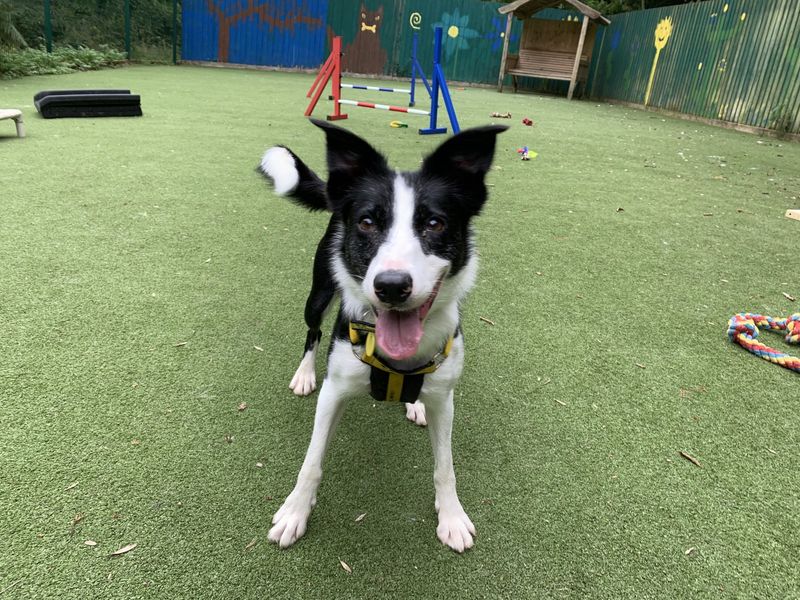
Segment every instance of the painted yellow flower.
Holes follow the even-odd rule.
[[[655,31],[655,46],[658,51],[664,48],[672,32],[672,21],[670,17],[667,17],[659,22]]]
[[[457,26],[453,25],[449,27],[447,31],[447,35],[452,38],[456,38],[457,37],[459,33],[459,29]]]

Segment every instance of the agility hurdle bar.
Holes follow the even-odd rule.
[[[430,115],[430,112],[412,108],[400,107],[396,106],[373,103],[343,99],[339,99],[339,104],[368,108],[379,109],[412,114],[422,115],[426,116]]]
[[[434,57],[432,84],[429,89],[431,100],[431,111],[424,111],[402,107],[341,99],[341,88],[362,89],[341,82],[341,36],[333,37],[332,50],[306,96],[312,98],[304,114],[310,116],[317,104],[328,82],[331,81],[332,93],[331,98],[334,103],[334,112],[326,117],[331,121],[349,118],[348,115],[341,112],[341,105],[372,108],[430,116],[429,128],[419,130],[419,134],[431,134],[446,133],[448,129],[437,127],[438,107],[438,98],[440,90],[449,117],[453,132],[458,133],[460,129],[444,75],[440,64],[441,50],[442,28],[438,27],[435,30]],[[395,91],[391,88],[383,88],[378,91],[390,90]],[[374,88],[374,86],[360,86],[367,89]],[[423,82],[428,85],[422,73]],[[412,75],[415,70],[412,64]]]

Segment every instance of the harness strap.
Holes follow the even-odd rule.
[[[454,334],[449,337],[443,349],[427,363],[417,368],[409,370],[396,369],[383,362],[375,353],[376,344],[375,335],[375,325],[364,321],[349,321],[349,336],[355,356],[360,360],[371,367],[370,378],[370,395],[377,400],[394,402],[399,401],[413,403],[418,399],[422,386],[424,375],[436,371],[448,356],[452,348],[454,340]],[[358,353],[356,347],[364,344],[363,352]]]

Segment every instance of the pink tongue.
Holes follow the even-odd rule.
[[[379,347],[389,358],[400,360],[412,357],[416,353],[423,334],[423,330],[418,309],[404,312],[387,310],[380,312],[376,320],[376,340]]]

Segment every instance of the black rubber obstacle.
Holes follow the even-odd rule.
[[[113,117],[142,116],[141,104],[139,95],[131,94],[130,90],[114,89],[99,89],[97,90],[61,90],[41,91],[34,96],[34,103],[38,112],[45,118],[80,117]]]

